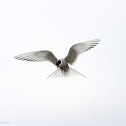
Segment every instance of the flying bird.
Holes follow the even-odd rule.
[[[55,65],[56,67],[57,65],[57,70],[54,72],[49,76],[46,78],[53,77],[69,77],[75,75],[80,75],[86,78],[83,74],[74,69],[73,70],[70,66],[69,68],[69,64],[72,65],[76,61],[78,56],[88,50],[92,48],[98,44],[100,40],[101,39],[93,39],[95,40],[91,40],[84,42],[80,42],[82,43],[75,44],[70,48],[68,53],[66,57],[61,59],[57,59],[56,57],[51,51],[45,50],[38,51],[26,53],[19,55],[15,56],[14,58],[16,59],[29,61],[38,62],[44,61],[48,61]]]

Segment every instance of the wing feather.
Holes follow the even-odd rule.
[[[38,62],[45,61],[49,61],[53,63],[55,65],[56,65],[57,59],[54,54],[50,51],[44,50],[40,51],[38,51],[26,53],[13,57],[16,59],[29,61]]]
[[[79,43],[72,46],[69,51],[68,54],[65,59],[66,59],[66,60],[69,64],[73,64],[76,60],[79,54],[83,53],[88,50],[92,48],[98,44],[100,40],[101,39],[93,39],[95,40],[90,40],[85,42]]]

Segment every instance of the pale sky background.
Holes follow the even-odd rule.
[[[25,126],[126,126],[126,57],[126,1],[124,0],[49,0],[0,0],[0,40],[1,44],[0,49],[0,59],[1,57],[0,66],[0,122],[10,122],[10,124],[0,124],[0,125]],[[44,79],[57,69],[57,68],[48,62],[34,63],[16,60],[13,57],[20,54],[33,51],[49,49],[59,58],[65,57],[67,54],[69,49],[73,44],[97,38],[101,39],[100,44],[94,48],[86,52],[79,57],[75,65],[71,66],[73,68],[79,71],[85,75],[88,79],[84,79],[80,77],[65,79]]]

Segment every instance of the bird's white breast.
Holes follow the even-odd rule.
[[[67,61],[63,58],[64,59],[60,59],[61,63],[60,67],[66,67],[68,65]]]

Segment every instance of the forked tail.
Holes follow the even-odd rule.
[[[65,71],[59,68],[49,76],[45,79],[47,79],[51,77],[52,78],[61,78],[68,77],[77,76],[75,75],[84,76],[82,77],[86,78],[83,74],[74,69],[69,67],[67,71]]]

